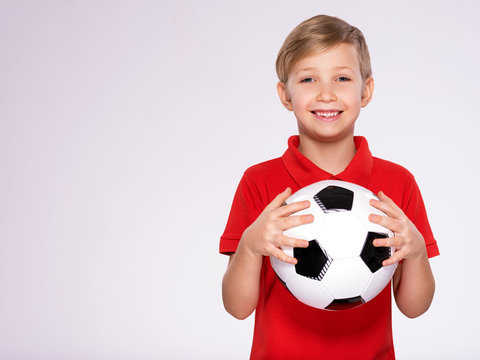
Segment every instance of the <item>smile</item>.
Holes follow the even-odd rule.
[[[315,116],[317,118],[324,121],[333,121],[338,119],[340,115],[343,111],[312,111],[312,112]]]

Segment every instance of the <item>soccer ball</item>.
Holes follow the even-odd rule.
[[[382,262],[393,254],[396,249],[389,247],[375,247],[372,242],[376,238],[386,238],[394,235],[391,231],[368,220],[369,214],[386,215],[369,204],[370,199],[377,198],[372,192],[358,185],[342,181],[328,180],[315,183],[301,189],[287,199],[286,204],[299,201],[309,200],[311,204],[309,208],[298,212],[293,215],[310,214],[314,216],[314,222],[287,229],[284,234],[290,237],[308,240],[310,245],[306,248],[281,247],[284,252],[298,260],[296,265],[288,264],[270,256],[273,269],[286,288],[300,301],[315,308],[330,310],[340,310],[352,308],[364,304],[380,293],[389,282],[396,268],[396,264],[383,267]]]

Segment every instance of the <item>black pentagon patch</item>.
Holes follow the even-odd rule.
[[[322,279],[332,260],[330,258],[319,245],[316,240],[310,240],[308,248],[301,248],[297,247],[293,248],[294,257],[298,260],[297,264],[295,266],[296,273],[303,276],[317,280],[321,280]]]
[[[342,299],[337,299],[333,300],[331,304],[326,307],[326,309],[331,310],[343,310],[353,308],[361,305],[365,303],[365,301],[360,297],[362,296],[359,296],[350,298]]]
[[[314,197],[314,199],[324,212],[329,212],[343,210],[351,210],[352,208],[354,195],[353,191],[342,187],[336,186],[328,186],[317,193]]]
[[[361,253],[360,256],[366,265],[368,266],[372,273],[374,273],[379,270],[382,266],[382,262],[387,259],[391,256],[391,251],[390,247],[375,247],[373,244],[374,239],[379,238],[386,238],[389,236],[383,233],[369,232],[368,234]]]

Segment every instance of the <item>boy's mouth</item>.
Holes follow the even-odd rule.
[[[325,121],[333,121],[337,119],[343,111],[337,110],[327,110],[329,111],[323,110],[315,110],[310,112],[315,115],[315,117]]]

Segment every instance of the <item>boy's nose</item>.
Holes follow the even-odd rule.
[[[336,100],[336,96],[332,88],[327,86],[322,86],[318,91],[317,93],[316,100],[320,102],[327,102],[334,101]]]

